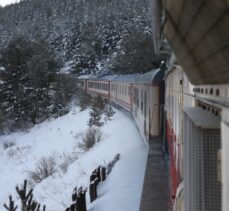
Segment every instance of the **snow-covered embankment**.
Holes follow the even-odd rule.
[[[45,179],[40,183],[36,184],[34,188],[34,197],[41,203],[46,205],[48,211],[63,211],[71,202],[71,196],[74,186],[81,186],[88,187],[90,174],[99,165],[105,165],[112,160],[116,153],[120,153],[121,156],[119,160],[105,182],[100,183],[98,190],[98,199],[91,204],[87,196],[88,210],[99,211],[125,211],[129,210],[134,211],[139,209],[142,185],[143,185],[144,171],[147,154],[147,148],[135,125],[132,120],[117,110],[112,120],[105,124],[101,129],[103,133],[103,140],[97,144],[87,152],[83,152],[78,146],[80,139],[78,133],[87,129],[87,122],[89,118],[89,110],[81,112],[76,109],[68,114],[57,119],[48,121],[34,127],[26,133],[15,133],[5,136],[0,136],[0,201],[2,209],[3,203],[8,201],[8,197],[11,193],[18,204],[15,188],[16,185],[21,185],[28,176],[28,171],[34,170],[38,161],[43,157],[51,156],[54,157],[57,165],[57,170],[55,174]],[[69,165],[66,172],[62,171],[59,167],[65,155],[71,155],[77,154],[78,159]],[[2,144],[8,141],[16,142],[14,146],[4,149]]]

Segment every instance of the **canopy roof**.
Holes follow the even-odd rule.
[[[207,84],[216,84],[229,83],[229,0],[166,0],[162,1],[158,0],[152,0],[153,27],[154,45],[157,46],[160,44],[164,34],[178,60],[189,79],[194,85]],[[162,16],[166,13],[166,18]],[[155,51],[157,51],[158,47],[155,47]],[[159,34],[162,30],[163,34]]]

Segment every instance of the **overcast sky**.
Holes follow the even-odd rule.
[[[15,0],[0,0],[0,5],[3,6],[4,6],[11,3],[15,3],[17,1]]]

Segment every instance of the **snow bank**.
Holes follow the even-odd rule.
[[[104,134],[104,139],[87,152],[83,153],[81,149],[77,147],[81,138],[76,138],[76,134],[87,129],[87,122],[89,118],[89,110],[80,112],[76,109],[68,114],[57,119],[48,121],[36,126],[26,133],[15,133],[4,136],[0,136],[0,201],[1,205],[8,201],[8,197],[11,193],[16,200],[15,186],[22,184],[24,179],[28,177],[28,171],[34,170],[37,162],[40,158],[51,155],[55,157],[57,164],[60,164],[63,153],[68,154],[77,153],[78,159],[69,166],[67,172],[64,172],[59,169],[54,175],[49,177],[34,187],[34,197],[42,204],[46,204],[48,211],[63,211],[71,202],[71,195],[74,187],[80,186],[88,187],[90,174],[97,166],[106,164],[114,158],[115,154],[120,153],[121,156],[119,160],[105,182],[100,183],[98,190],[98,199],[90,204],[88,196],[87,197],[88,210],[92,211],[125,211],[129,210],[134,211],[139,209],[141,193],[143,182],[147,153],[147,149],[134,123],[124,114],[116,110],[113,120],[104,125],[101,129]],[[15,142],[14,146],[4,149],[2,144],[7,141]]]

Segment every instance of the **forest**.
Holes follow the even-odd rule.
[[[56,77],[58,72],[67,68],[69,73],[78,75],[87,74],[120,74],[141,72],[145,72],[159,65],[160,59],[154,55],[150,15],[150,6],[148,0],[51,0],[21,0],[20,2],[4,7],[0,7],[0,99],[1,103],[0,108],[0,133],[18,128],[25,128],[38,123],[46,119],[51,116],[58,116],[66,113],[68,109],[67,107],[73,91],[63,83],[62,77]]]
[[[63,63],[70,65],[70,73],[81,74],[96,72],[101,69],[124,73],[141,72],[149,70],[158,64],[158,59],[153,53],[153,48],[149,0],[64,0],[21,0],[20,2],[0,9],[0,49],[5,48],[10,41],[19,37],[24,37],[31,41],[42,41],[47,43],[50,48]]]

